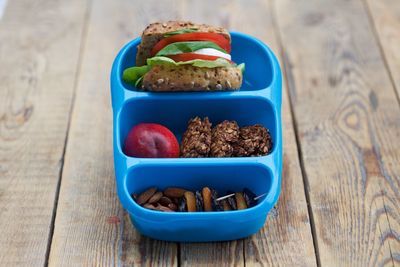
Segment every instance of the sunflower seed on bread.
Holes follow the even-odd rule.
[[[171,66],[163,65],[155,65],[149,72],[144,75],[143,82],[143,89],[150,91],[155,91],[159,92],[168,91],[210,91],[233,90],[238,90],[242,83],[242,73],[241,69],[234,67],[201,68],[190,65]]]

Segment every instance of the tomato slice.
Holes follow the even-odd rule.
[[[230,53],[231,49],[230,43],[228,39],[227,39],[222,35],[217,33],[213,33],[195,32],[196,33],[191,33],[179,34],[168,37],[161,40],[152,48],[151,52],[151,56],[155,56],[158,52],[166,46],[172,43],[178,42],[191,41],[210,41],[215,43],[223,49],[229,53]]]
[[[193,60],[197,59],[201,59],[205,60],[214,61],[218,59],[218,58],[222,58],[222,57],[207,55],[192,53],[180,53],[182,54],[170,55],[166,56],[172,59],[177,62],[181,62]],[[233,64],[234,64],[234,62],[230,60],[223,58],[226,60]]]

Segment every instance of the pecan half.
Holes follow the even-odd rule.
[[[156,187],[151,187],[153,188],[150,188],[138,196],[136,201],[139,205],[143,205],[145,203],[156,193],[157,189]]]

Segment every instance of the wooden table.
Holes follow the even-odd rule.
[[[0,266],[128,266],[133,265],[194,266],[205,265],[228,266],[400,266],[400,0],[330,0],[156,1],[134,1],[80,0],[60,1],[0,0],[0,6],[5,6],[0,23]],[[199,244],[170,243],[151,240],[142,236],[133,228],[116,195],[112,151],[112,117],[109,88],[109,75],[112,62],[122,45],[139,35],[147,23],[170,19],[186,19],[219,25],[256,36],[268,44],[278,55],[285,74],[283,92],[284,161],[281,196],[262,231],[247,239],[230,242]]]

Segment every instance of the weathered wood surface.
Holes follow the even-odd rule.
[[[245,240],[245,257],[246,265],[271,266],[316,266],[316,259],[304,187],[293,126],[293,122],[288,97],[285,73],[283,73],[282,104],[283,150],[283,167],[281,193],[276,209],[272,212],[261,232]],[[274,17],[272,1],[242,0],[233,5],[231,25],[232,29],[250,34],[260,39],[271,47],[281,63],[280,48],[276,26],[273,21]],[[252,14],[259,14],[258,16],[252,16]]]
[[[47,260],[48,244],[51,239],[53,214],[58,192],[60,173],[63,163],[64,149],[72,101],[86,7],[86,1],[77,0],[67,1],[9,1],[0,23],[0,266],[43,266]]]
[[[397,90],[397,96],[400,102],[400,1],[396,0],[365,0],[369,9],[374,27],[378,37],[385,58],[391,75],[391,77]]]
[[[284,60],[300,143],[304,169],[309,185],[308,191],[315,224],[317,249],[321,266],[391,266],[399,264],[400,202],[399,194],[400,174],[400,110],[392,84],[388,75],[367,14],[361,1],[295,1],[284,0],[275,2],[277,23],[284,48]]]
[[[65,266],[130,266],[134,265],[193,266],[396,266],[400,264],[400,193],[400,110],[393,83],[399,91],[399,4],[395,1],[352,0],[348,1],[282,0],[194,1],[109,1],[103,0],[54,2],[44,1],[9,1],[0,25],[0,265]],[[132,226],[116,197],[112,155],[111,134],[112,120],[109,89],[109,73],[113,59],[121,46],[140,33],[149,22],[181,18],[218,25],[254,35],[271,46],[285,70],[282,113],[284,148],[284,162],[281,197],[263,229],[251,238],[230,242],[191,244],[180,244],[156,241],[141,236]],[[306,198],[311,202],[308,210]]]
[[[148,1],[144,2],[99,0],[92,2],[78,83],[74,108],[72,114],[70,132],[68,140],[54,232],[49,261],[49,266],[108,266],[155,265],[172,266],[177,265],[177,244],[155,241],[141,236],[133,228],[116,195],[112,147],[112,115],[109,84],[109,75],[112,63],[119,49],[134,37],[140,34],[144,27],[156,18],[165,19],[161,11],[172,6],[171,2]]]

